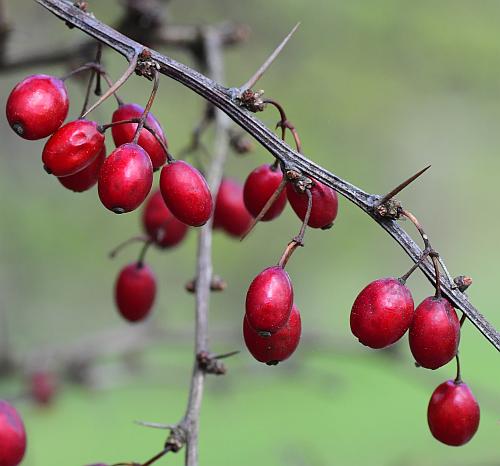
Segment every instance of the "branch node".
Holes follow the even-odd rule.
[[[473,281],[471,277],[463,275],[462,275],[455,277],[453,280],[454,284],[453,289],[457,289],[462,293],[466,291],[469,286],[471,286]]]
[[[217,356],[210,353],[206,351],[200,351],[196,357],[199,369],[208,374],[220,375],[224,375],[227,371],[225,365],[219,360],[222,356]]]
[[[241,94],[241,96],[237,97],[240,106],[254,113],[264,111],[266,105],[263,99],[264,92],[263,90],[255,91],[248,89]]]
[[[179,451],[183,448],[187,441],[187,431],[181,424],[172,429],[170,434],[165,443],[165,448],[169,448],[169,450],[175,453]]]
[[[387,219],[396,220],[400,219],[403,211],[402,204],[398,200],[394,199],[390,199],[385,202],[380,204],[374,204],[373,211],[376,216]]]
[[[218,275],[214,275],[211,280],[210,287],[210,291],[224,291],[227,287],[227,282]],[[193,279],[186,283],[185,288],[189,293],[196,293],[196,286],[197,280]]]
[[[152,54],[150,50],[146,48],[144,48],[139,55],[135,71],[136,74],[145,78],[151,81],[153,80],[156,74],[160,69],[160,65],[156,61],[152,59]]]
[[[293,169],[286,169],[285,172],[286,179],[293,184],[296,191],[302,194],[306,192],[306,190],[311,189],[313,182],[311,178],[304,176],[301,172],[297,170],[292,168]]]

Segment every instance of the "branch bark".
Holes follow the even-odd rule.
[[[380,196],[370,194],[344,180],[308,159],[295,151],[277,137],[260,121],[239,105],[237,88],[225,88],[219,83],[155,51],[151,51],[152,57],[159,66],[161,73],[174,79],[189,88],[220,109],[251,135],[274,156],[279,159],[284,169],[294,169],[329,186],[334,189],[360,208],[379,224],[403,249],[416,264],[422,254],[422,250],[411,237],[396,221],[381,218],[375,214],[374,207]],[[145,47],[62,0],[34,0],[54,14],[120,53],[130,61],[141,53]],[[465,294],[453,288],[454,284],[449,281],[446,276],[441,279],[441,290],[454,306],[462,310],[476,327],[495,348],[500,352],[500,334],[470,302]],[[425,261],[418,265],[431,283],[435,284],[434,271],[431,264]]]
[[[185,415],[179,426],[183,430],[186,446],[186,456],[185,465],[190,466],[198,466],[198,440],[200,415],[206,371],[201,368],[197,358],[200,353],[209,352],[208,329],[208,320],[213,267],[212,266],[212,217],[208,222],[201,228],[199,234],[197,258],[196,291],[195,355],[195,359],[188,403]],[[214,200],[217,194],[222,177],[224,164],[227,157],[229,142],[229,120],[223,112],[217,110],[215,114],[215,139],[213,156],[206,175]],[[202,31],[204,56],[208,73],[217,81],[223,81],[224,70],[222,52],[223,47],[222,36],[214,29],[207,27]]]

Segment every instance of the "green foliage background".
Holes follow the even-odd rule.
[[[244,81],[297,21],[303,22],[298,33],[259,86],[286,106],[289,116],[301,132],[306,155],[369,192],[384,192],[431,162],[433,168],[400,198],[420,218],[454,275],[467,274],[475,279],[469,295],[476,306],[499,328],[498,295],[498,175],[500,168],[500,32],[500,3],[493,1],[442,0],[256,1],[252,2],[185,0],[171,2],[170,15],[175,22],[204,23],[232,20],[248,23],[254,31],[249,42],[227,53],[227,83],[235,86]],[[471,443],[460,449],[446,447],[433,440],[426,425],[426,407],[433,388],[454,374],[453,364],[433,372],[414,368],[405,337],[393,352],[368,352],[350,335],[348,317],[353,298],[366,283],[378,277],[403,274],[410,262],[390,238],[364,214],[342,198],[337,225],[328,232],[308,231],[306,247],[297,252],[289,266],[303,320],[305,340],[291,361],[272,368],[259,366],[245,351],[229,361],[228,376],[209,380],[202,413],[201,465],[322,465],[499,465],[500,413],[498,352],[468,323],[464,328],[461,345],[464,376],[482,405],[481,429]],[[46,345],[69,343],[87,334],[126,325],[115,314],[111,291],[118,268],[135,257],[134,247],[112,262],[105,255],[115,244],[139,231],[138,213],[117,217],[102,208],[94,191],[79,196],[67,191],[43,172],[39,159],[43,143],[18,140],[1,118],[0,179],[0,304],[8,319],[8,334],[18,354]],[[149,255],[161,285],[154,320],[173,335],[184,333],[187,338],[167,340],[144,353],[142,371],[131,378],[117,375],[111,360],[103,368],[105,388],[91,392],[65,385],[53,409],[40,410],[27,403],[17,403],[26,421],[30,444],[25,466],[61,465],[144,460],[160,449],[166,433],[133,425],[134,418],[173,424],[183,414],[191,369],[193,298],[183,291],[183,284],[194,275],[195,231],[184,245],[175,251]],[[263,225],[243,244],[216,233],[214,254],[215,270],[229,281],[228,292],[214,297],[211,313],[212,350],[220,352],[242,347],[240,331],[246,287],[254,275],[277,258],[299,225],[290,208],[278,221]],[[15,27],[9,52],[13,56],[82,39],[79,31],[71,32],[32,1],[6,3]],[[174,153],[186,145],[203,102],[173,81],[163,79],[154,111],[165,128]],[[261,148],[246,158],[232,157],[227,167],[230,175],[242,180],[253,167],[271,159]],[[134,77],[121,92],[130,101],[145,102],[150,85]],[[119,15],[118,3],[90,1],[92,11],[110,23]],[[2,106],[10,89],[26,72],[1,74],[0,91]],[[414,277],[410,283],[416,303],[433,292],[423,277]],[[0,383],[1,398],[17,393],[21,380]],[[126,65],[119,56],[106,56],[115,79]],[[71,86],[73,116],[78,114],[82,91],[77,84]],[[94,113],[100,121],[109,120],[113,103]],[[184,459],[171,455],[160,464],[181,465]],[[277,117],[271,109],[261,116],[271,126]],[[63,68],[46,68],[29,71],[62,74]],[[189,62],[189,56],[169,49],[174,58]]]

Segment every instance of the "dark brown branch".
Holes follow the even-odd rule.
[[[422,250],[396,221],[378,217],[374,212],[374,205],[381,197],[367,193],[318,165],[295,151],[277,137],[260,121],[239,106],[239,94],[236,88],[229,89],[186,66],[152,50],[152,58],[159,64],[161,73],[174,79],[197,93],[220,109],[245,130],[281,162],[286,170],[294,169],[331,187],[351,201],[369,215],[398,242],[413,261],[417,262],[421,256]],[[141,53],[144,47],[89,15],[84,13],[63,0],[35,0],[57,16],[111,47],[129,60]],[[441,285],[442,292],[450,300],[454,306],[462,310],[483,335],[500,351],[500,335],[459,290],[453,288],[453,284],[443,278]],[[429,280],[434,284],[434,271],[431,265],[422,261],[420,268]]]

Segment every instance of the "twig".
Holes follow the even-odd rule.
[[[212,217],[201,229],[199,234],[197,259],[196,299],[195,348],[195,355],[208,351],[208,320],[212,274]],[[178,429],[182,430],[183,439],[176,438],[174,445],[178,449],[184,442],[186,446],[186,466],[198,466],[198,447],[199,421],[206,373],[200,366],[197,359],[195,359],[191,382],[189,398],[185,414],[177,429],[173,431],[174,438]],[[216,196],[223,172],[223,168],[229,148],[229,119],[218,109],[215,115],[215,137],[213,157],[207,172],[207,180],[213,195]],[[216,31],[210,28],[205,28],[203,32],[207,68],[210,75],[218,81],[223,81],[222,43]]]
[[[295,151],[277,137],[260,121],[239,105],[237,98],[237,90],[226,88],[217,82],[155,51],[151,51],[153,60],[160,66],[160,72],[178,81],[218,107],[252,136],[275,157],[279,159],[285,169],[294,169],[334,189],[371,216],[404,250],[413,261],[417,262],[422,254],[422,250],[396,221],[380,218],[374,212],[374,207],[379,197],[369,194],[318,165]],[[143,46],[119,33],[113,29],[62,0],[35,0],[54,14],[109,46],[130,60],[143,50]],[[454,306],[462,310],[476,327],[495,348],[500,351],[500,334],[468,300],[466,296],[457,289],[453,289],[447,284],[442,284],[442,292]],[[434,269],[426,260],[419,266],[431,283],[435,284]]]

